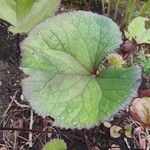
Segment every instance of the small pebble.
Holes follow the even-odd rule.
[[[21,94],[20,98],[23,102],[25,100],[23,94]]]

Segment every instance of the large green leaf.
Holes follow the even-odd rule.
[[[138,17],[134,19],[133,19],[131,23],[130,23],[128,27],[128,31],[125,31],[125,36],[130,40],[134,39],[138,44],[140,44],[145,43],[150,44],[150,28],[146,29],[146,25],[145,23],[146,21],[150,21],[150,19],[142,17]]]
[[[9,29],[11,32],[15,33],[28,32],[33,26],[42,21],[53,13],[57,6],[60,0],[0,0],[0,18],[8,22],[12,25]]]
[[[44,115],[48,114],[55,118],[55,125],[67,128],[75,128],[90,127],[106,117],[116,110],[128,99],[133,97],[138,87],[138,81],[140,78],[140,68],[131,68],[127,69],[123,68],[110,68],[103,70],[98,74],[98,69],[100,64],[107,54],[114,51],[122,43],[121,34],[117,25],[109,18],[89,12],[79,11],[69,13],[65,13],[51,18],[40,24],[31,31],[29,35],[21,45],[23,50],[21,67],[25,73],[29,75],[29,77],[24,79],[22,84],[24,97],[29,101],[31,105],[39,114]]]
[[[67,149],[66,145],[64,141],[59,139],[54,139],[50,141],[43,147],[43,149],[41,150],[66,150]]]

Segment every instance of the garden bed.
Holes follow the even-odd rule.
[[[125,136],[124,130],[121,130],[121,135],[119,138],[115,138],[110,135],[110,129],[105,125],[103,123],[98,126],[88,129],[76,130],[78,129],[70,130],[72,129],[67,130],[58,128],[52,126],[54,120],[49,117],[43,118],[34,113],[29,105],[25,100],[22,94],[21,81],[25,76],[19,68],[20,63],[21,55],[19,44],[27,35],[21,35],[17,34],[15,36],[8,32],[9,25],[5,22],[3,20],[0,24],[0,104],[1,108],[0,131],[0,146],[7,149],[12,150],[24,150],[29,149],[37,150],[41,150],[47,141],[52,138],[62,138],[67,144],[69,150],[96,150],[100,149],[102,150],[111,149],[111,147],[117,147],[123,150],[132,149],[139,149],[138,140],[134,137],[129,138]],[[123,129],[125,124],[132,124],[132,132],[140,125],[133,120],[127,108],[122,111],[118,112],[115,116],[111,121],[111,125],[115,125],[119,126]],[[62,5],[58,12],[66,11],[74,9],[82,9],[91,11],[101,13],[101,6],[96,3],[89,2],[84,4],[75,6],[69,5],[66,6]],[[150,88],[150,78],[148,74],[143,74],[143,78],[141,86],[139,90],[144,90]],[[137,65],[137,51],[135,50],[130,53],[130,54],[126,61],[130,63],[134,62]],[[146,48],[145,52],[149,54],[149,47],[144,45]],[[120,22],[121,10],[117,18]],[[32,141],[29,140],[32,139]]]

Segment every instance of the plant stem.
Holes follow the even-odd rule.
[[[114,20],[116,20],[118,11],[119,3],[120,0],[116,0],[116,4],[114,16]]]
[[[125,24],[127,23],[131,20],[133,11],[135,7],[137,0],[129,0],[128,2],[126,11],[123,23],[123,25],[127,25]]]
[[[146,11],[150,8],[150,0],[147,1],[146,3],[145,1],[141,8],[139,14],[139,16],[143,16]]]
[[[110,16],[110,10],[111,4],[111,0],[109,0],[107,8],[107,16]]]
[[[105,4],[104,0],[102,0],[102,14],[105,15]]]

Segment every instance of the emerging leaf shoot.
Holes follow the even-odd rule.
[[[116,67],[122,67],[125,62],[121,56],[118,54],[112,53],[108,55],[107,58],[109,64]]]

